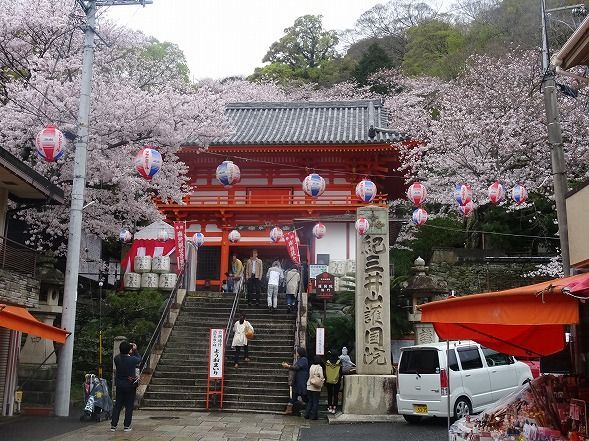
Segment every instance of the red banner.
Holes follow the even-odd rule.
[[[301,262],[299,250],[299,243],[296,231],[290,232],[285,232],[283,237],[290,257],[295,264],[300,265]]]
[[[174,234],[176,249],[177,273],[180,273],[185,263],[185,247],[186,243],[185,234],[186,224],[182,221],[180,222],[174,222]]]

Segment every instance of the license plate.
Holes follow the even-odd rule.
[[[427,414],[428,412],[427,405],[414,405],[414,412],[417,414]]]

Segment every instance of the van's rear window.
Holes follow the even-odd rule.
[[[439,364],[438,351],[434,349],[429,350],[407,350],[403,351],[399,367],[399,374],[413,374],[417,373],[422,374],[434,374],[439,373]]]

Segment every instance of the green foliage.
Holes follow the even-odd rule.
[[[462,50],[465,44],[465,40],[458,28],[450,24],[437,20],[432,20],[410,28],[407,32],[407,49],[402,66],[405,72],[410,75],[420,75],[435,76],[445,78],[454,78],[462,68],[465,58]]]
[[[353,350],[355,343],[355,328],[354,317],[349,315],[333,317],[327,319],[325,325],[326,331],[326,339],[329,343],[327,350],[335,349],[339,352],[344,345],[350,350]]]
[[[279,63],[283,63],[295,68],[314,68],[320,66],[322,61],[335,57],[336,53],[335,48],[338,42],[338,38],[335,31],[328,31],[323,29],[322,20],[322,15],[306,15],[296,19],[293,26],[284,29],[285,35],[272,44],[268,52],[263,58],[262,62]]]
[[[374,43],[369,46],[367,50],[360,59],[354,71],[354,77],[359,85],[366,85],[370,76],[379,70],[389,68],[393,66],[392,61],[382,47],[375,43]]]

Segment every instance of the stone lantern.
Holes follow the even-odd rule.
[[[417,308],[418,306],[435,300],[439,300],[447,297],[448,293],[446,282],[428,274],[428,268],[422,258],[418,257],[414,262],[412,269],[412,274],[402,291],[404,295],[411,298],[411,311],[409,314],[409,321],[414,324],[415,336],[416,344],[429,343],[437,342],[438,338],[432,324],[428,323],[421,323],[421,313]]]
[[[31,404],[38,406],[50,405],[53,401],[54,387],[54,381],[57,369],[57,360],[53,341],[33,336],[29,334],[20,352],[20,361],[18,370],[19,384],[23,384],[23,396],[24,406]],[[40,282],[39,307],[29,310],[36,318],[46,324],[53,326],[56,319],[62,312],[60,301],[63,292],[64,280],[64,274],[55,267],[56,259],[50,256],[39,256],[35,276]]]

